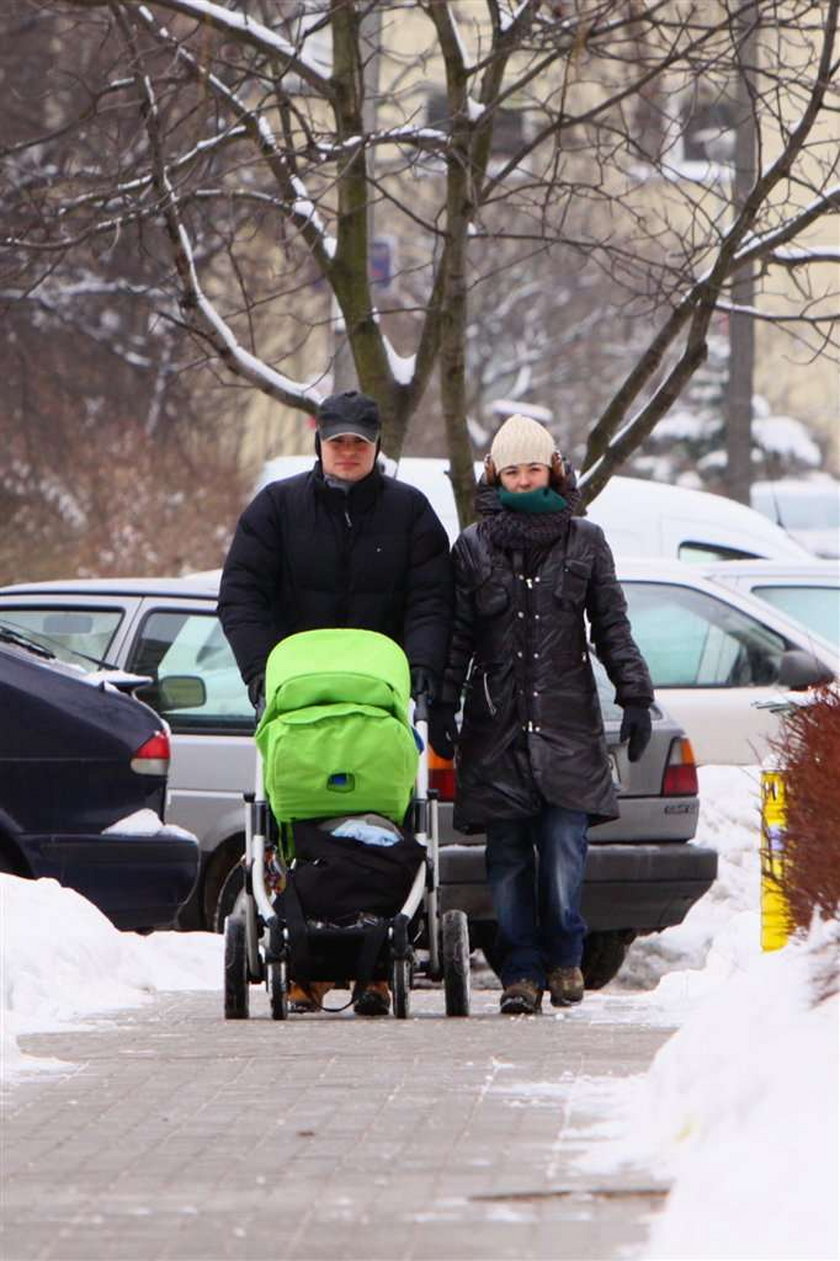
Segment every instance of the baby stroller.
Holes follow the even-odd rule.
[[[411,724],[409,669],[404,653],[394,642],[379,633],[341,628],[296,633],[275,647],[266,666],[266,707],[257,728],[258,762],[255,792],[245,795],[246,836],[243,891],[225,925],[224,1017],[247,1019],[251,984],[266,985],[273,1020],[289,1018],[289,985],[329,981],[335,989],[362,988],[369,982],[388,981],[395,1017],[408,1018],[412,985],[419,974],[444,983],[446,1016],[469,1016],[470,995],[468,918],[461,910],[438,911],[438,801],[428,786],[428,697],[417,698]],[[397,905],[387,903],[398,887],[402,891]],[[328,905],[331,894],[342,906]]]

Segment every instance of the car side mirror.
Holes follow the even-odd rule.
[[[810,652],[800,649],[790,649],[785,651],[781,659],[778,678],[779,685],[793,691],[833,682],[834,676],[832,670]]]
[[[200,708],[206,704],[207,696],[204,680],[198,676],[173,676],[163,678],[149,686],[137,689],[135,695],[161,714],[173,711],[190,708]]]

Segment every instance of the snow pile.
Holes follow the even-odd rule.
[[[221,936],[204,933],[181,934],[172,932],[143,936],[118,931],[104,915],[85,898],[51,880],[30,881],[0,873],[0,1080],[23,1070],[49,1066],[49,1062],[22,1054],[16,1041],[20,1034],[64,1028],[93,1013],[141,1005],[154,992],[221,988],[223,972],[223,944]]]
[[[674,974],[668,986],[687,1000],[696,992],[707,989],[716,969],[725,966],[725,957],[733,951],[739,955],[760,953],[760,859],[759,855],[761,771],[758,767],[707,766],[699,768],[700,814],[695,843],[719,852],[718,878],[710,891],[692,907],[682,924],[660,933],[637,939],[628,951],[627,960],[613,988],[627,990],[651,989],[668,973]],[[704,970],[713,941],[717,948],[709,971]],[[663,989],[657,992],[660,1002],[666,993]]]
[[[760,769],[707,767],[700,770],[701,814],[696,841],[719,850],[719,880],[689,913],[682,925],[636,942],[613,990],[647,987],[652,1021],[681,1024],[643,1077],[605,1084],[604,1112],[613,1118],[589,1136],[607,1140],[595,1144],[580,1163],[594,1173],[610,1172],[624,1164],[645,1167],[672,1188],[662,1213],[654,1218],[648,1242],[636,1255],[646,1261],[770,1261],[795,1258],[822,1261],[838,1256],[838,1053],[840,1049],[840,999],[837,994],[840,927],[817,922],[807,940],[794,940],[783,950],[765,954],[760,947]]]
[[[648,1261],[771,1261],[796,1258],[823,1261],[838,1255],[838,1092],[837,1069],[840,998],[837,993],[838,926],[817,923],[806,941],[795,941],[779,952],[745,958],[733,949],[709,951],[708,992],[660,1051],[645,1077],[613,1086],[612,1110],[621,1120],[609,1130],[622,1136],[592,1150],[580,1163],[592,1172],[612,1171],[626,1163],[647,1168],[672,1186],[663,1214],[655,1217],[647,1244],[637,1255]],[[680,976],[672,974],[659,984],[673,988]]]

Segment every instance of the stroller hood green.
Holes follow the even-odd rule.
[[[255,735],[262,758],[265,790],[276,818],[282,823],[341,814],[375,812],[401,823],[408,808],[417,771],[418,753],[408,715],[410,676],[406,657],[395,642],[376,632],[346,629],[324,629],[296,634],[281,642],[269,656],[266,674],[266,708]]]

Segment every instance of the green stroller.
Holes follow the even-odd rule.
[[[468,1016],[470,1000],[469,934],[466,914],[459,910],[438,911],[438,802],[428,785],[428,697],[417,697],[412,718],[407,658],[395,642],[378,633],[352,629],[321,629],[290,636],[275,647],[266,666],[266,705],[255,734],[259,752],[255,791],[247,795],[244,889],[225,925],[225,1018],[247,1019],[251,986],[266,986],[272,1019],[288,1019],[290,985],[326,981],[355,993],[371,981],[388,981],[396,1018],[409,1016],[411,989],[420,974],[443,983],[447,1016]]]

